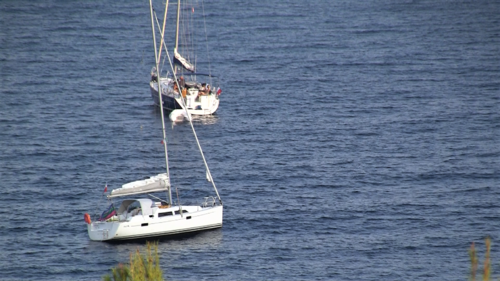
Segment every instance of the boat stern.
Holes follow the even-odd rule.
[[[111,240],[115,237],[118,226],[118,223],[110,222],[93,222],[89,224],[88,223],[87,227],[89,238],[93,241],[102,241]]]

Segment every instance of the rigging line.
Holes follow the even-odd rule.
[[[183,98],[180,98],[181,102],[181,105],[187,114],[190,125],[201,155],[207,172],[208,173],[211,180],[212,185],[215,191],[221,205],[222,205],[222,201],[219,194],[214,181],[212,177],[205,157],[198,138],[192,122],[192,118],[191,118],[186,106],[185,106]],[[172,61],[169,54],[168,55],[168,50],[166,45],[164,41],[164,45],[166,52],[165,51],[167,58],[168,58],[171,69],[175,69],[173,67]],[[174,79],[174,83],[176,83],[178,88],[179,89],[180,89],[180,85],[178,84],[178,80],[176,76],[175,72],[172,73]],[[159,23],[157,19],[157,24],[159,27]],[[158,83],[158,87],[160,87],[160,83]]]
[[[195,23],[194,6],[195,5],[191,4],[191,12],[187,18],[188,18],[187,23],[187,33],[189,37],[188,39],[190,43],[191,49],[192,58],[194,62],[194,64],[197,68],[197,62],[196,51],[196,42],[195,37],[196,39],[195,32],[196,28]],[[189,32],[190,29],[193,32]]]
[[[183,23],[182,21],[183,26],[184,34],[186,38],[184,41],[189,53],[190,60],[197,68],[196,41],[196,37],[195,32],[196,28],[195,24],[194,3],[189,3],[186,1],[182,10],[189,11],[183,14]]]
[[[192,60],[192,53],[193,51],[192,46],[192,42],[189,30],[190,30],[190,26],[189,22],[190,18],[188,13],[182,13],[181,16],[181,21],[182,33],[181,42],[183,42],[183,46],[185,47],[186,57],[188,58],[188,62]],[[187,3],[183,3],[183,8],[182,6],[181,10],[185,10],[187,6]]]
[[[211,68],[210,55],[208,45],[208,38],[206,24],[206,20],[204,8],[204,1],[202,0],[201,2],[202,6],[203,24],[204,22],[205,38],[206,39],[205,43],[207,51],[208,68],[208,72],[210,76],[210,84],[214,84],[213,83],[211,75]]]
[[[181,34],[180,38],[181,44],[178,51],[180,54],[181,52],[183,56],[189,60],[187,61],[192,61],[192,56],[191,52],[192,52],[191,44],[192,40],[188,31],[190,30],[189,21],[189,14],[187,13],[181,13],[180,16],[181,17],[180,22]],[[185,3],[180,4],[183,5],[181,9],[181,11],[182,11],[186,10],[187,4]],[[182,53],[181,51],[182,48]]]
[[[169,202],[158,197],[151,194],[147,194],[150,196],[163,202],[170,204],[172,203],[169,203]]]

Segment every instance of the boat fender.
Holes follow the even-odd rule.
[[[91,219],[89,214],[87,213],[84,214],[84,219],[87,224],[91,224]]]

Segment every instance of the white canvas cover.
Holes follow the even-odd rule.
[[[167,191],[169,187],[169,180],[167,175],[168,174],[164,173],[153,176],[148,179],[136,181],[122,185],[122,188],[114,189],[108,197],[109,198],[131,195],[139,194],[156,192]]]
[[[174,50],[174,62],[178,62],[180,64],[187,70],[194,72],[195,69],[194,66],[178,53],[177,50]]]

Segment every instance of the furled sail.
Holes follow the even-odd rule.
[[[109,198],[131,195],[139,194],[156,192],[167,191],[170,185],[168,175],[165,173],[153,176],[148,179],[136,181],[125,184],[120,188],[114,189],[108,197]]]
[[[187,70],[193,72],[195,71],[195,67],[183,57],[178,53],[176,49],[174,49],[174,63],[180,65]]]

